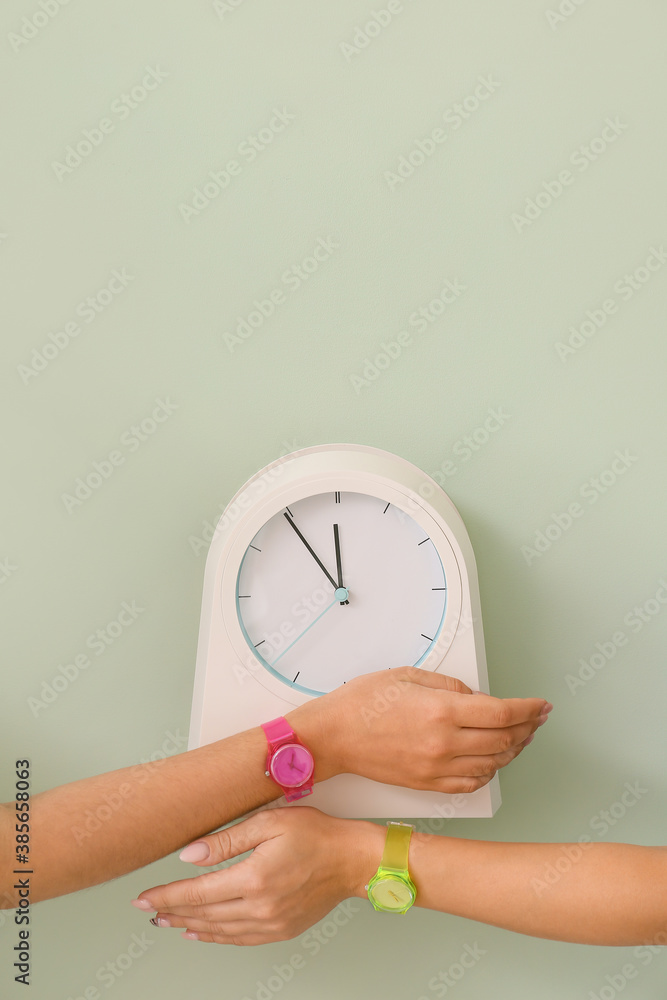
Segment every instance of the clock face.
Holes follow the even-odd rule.
[[[296,501],[273,516],[257,533],[244,554],[237,579],[236,606],[243,635],[260,664],[287,685],[314,695],[328,692],[360,674],[405,665],[420,665],[438,638],[443,625],[447,600],[447,582],[439,553],[423,528],[403,511],[379,497],[353,492],[326,492]]]
[[[286,787],[299,787],[307,782],[314,770],[313,758],[309,751],[303,746],[295,744],[288,744],[279,748],[272,758],[270,768],[273,778],[280,784]]]

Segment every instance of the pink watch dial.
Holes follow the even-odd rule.
[[[299,787],[306,783],[313,774],[314,766],[313,757],[307,748],[299,744],[292,744],[288,743],[278,749],[271,759],[270,766],[272,776],[277,783],[285,787]]]

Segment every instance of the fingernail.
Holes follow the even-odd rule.
[[[548,714],[544,714],[539,717],[538,723],[538,727],[544,725],[548,719],[549,718]]]
[[[524,743],[524,747],[528,746],[533,741],[535,737],[535,733],[532,734],[532,735],[528,737],[526,741]]]
[[[156,908],[146,900],[135,899],[131,901],[132,905],[139,909],[146,911],[147,910],[153,910]]]
[[[199,936],[195,932],[191,932],[187,931],[182,933],[182,937],[188,940],[199,940]]]
[[[547,714],[547,715],[552,711],[554,707],[552,703],[547,703],[543,709],[541,714]]]
[[[163,918],[156,918],[154,917],[150,919],[150,923],[157,927],[171,927],[170,923],[167,919]]]
[[[205,860],[210,854],[209,846],[203,842],[195,842],[195,843],[188,845],[179,855],[180,860],[187,862],[193,862]]]

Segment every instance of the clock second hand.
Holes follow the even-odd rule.
[[[273,667],[283,655],[293,647],[295,643],[299,641],[314,624],[327,612],[338,603],[335,599],[331,604],[326,607],[304,630],[297,638],[290,643],[271,664]]]

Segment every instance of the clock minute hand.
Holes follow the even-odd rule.
[[[288,514],[284,513],[286,519],[308,550],[325,574],[336,590],[337,586],[336,582],[325,567],[308,542]]]

